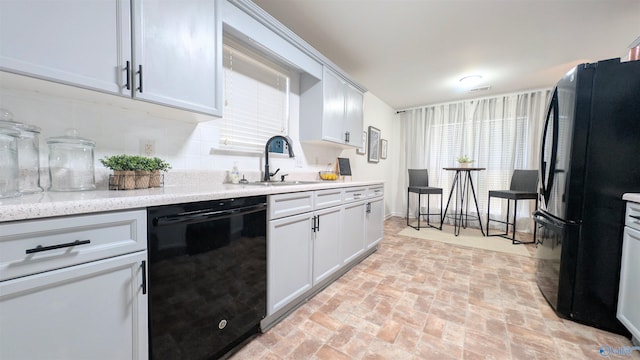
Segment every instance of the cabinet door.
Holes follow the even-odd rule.
[[[267,239],[267,316],[272,314],[312,287],[312,232],[313,220],[312,213],[307,213],[269,221]]]
[[[640,307],[637,305],[640,304],[640,264],[638,260],[640,257],[640,231],[631,228],[627,225],[624,231],[622,255],[617,316],[622,323],[631,333],[636,339],[640,339]]]
[[[357,202],[349,204],[343,206],[344,218],[349,220],[343,222],[343,233],[341,239],[341,256],[343,264],[349,263],[351,261],[363,252],[365,248],[364,240],[365,238],[365,202]]]
[[[158,103],[213,115],[221,116],[221,73],[222,29],[216,0],[194,0],[172,1],[134,0],[134,71],[142,71],[135,76],[135,89],[134,97]]]
[[[342,207],[333,207],[315,213],[317,221],[317,228],[315,232],[313,247],[313,275],[314,285],[326,278],[338,269],[342,264],[340,256],[340,244],[342,236],[341,225],[342,211]]]
[[[359,146],[362,142],[363,120],[363,94],[358,90],[349,84],[345,84],[346,88],[345,95],[346,93],[345,106],[345,126],[344,124],[345,132],[349,132],[349,139],[348,144],[350,145]]]
[[[382,240],[383,236],[384,210],[384,203],[383,198],[376,198],[367,203],[366,208],[366,248],[368,249],[378,244]]]
[[[142,261],[146,261],[146,251],[144,251],[6,281],[0,283],[0,359],[148,359],[147,319],[147,296],[142,294]]]
[[[323,83],[324,97],[322,133],[322,139],[339,143],[345,143],[344,125],[345,107],[345,88],[346,84],[344,80],[336,74],[325,68]]]
[[[126,0],[95,0],[91,1],[73,0],[31,1],[17,0],[1,0],[0,5],[0,69],[8,71],[97,90],[120,94],[126,81],[125,62],[131,55],[130,19],[130,2]]]

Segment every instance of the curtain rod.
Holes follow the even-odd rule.
[[[542,88],[523,91],[517,92],[498,94],[479,98],[475,98],[465,99],[454,101],[433,104],[429,104],[407,108],[396,110],[396,114],[403,113],[407,111],[425,108],[428,107],[446,105],[454,104],[469,101],[476,101],[499,97],[504,96],[513,95],[517,95],[535,92],[542,91],[549,91],[553,89],[553,86],[548,88]]]

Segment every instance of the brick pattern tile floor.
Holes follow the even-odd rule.
[[[264,334],[260,335],[232,356],[232,360],[257,359],[306,359],[329,360],[352,359],[569,359],[640,359],[640,351],[634,350],[629,354],[602,356],[599,351],[603,345],[615,350],[633,346],[630,340],[621,336],[558,318],[539,292],[535,280],[535,258],[526,257],[463,247],[397,235],[406,225],[404,218],[391,218],[385,222],[385,236],[377,251]]]

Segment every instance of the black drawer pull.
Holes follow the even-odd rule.
[[[88,244],[90,243],[90,240],[77,240],[72,242],[61,244],[49,246],[45,246],[39,245],[34,248],[26,250],[26,254],[30,254],[40,252],[57,249],[79,245]]]

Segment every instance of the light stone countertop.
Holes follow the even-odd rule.
[[[640,203],[640,193],[626,193],[624,194],[623,195],[623,200],[628,201],[639,203]]]
[[[358,186],[382,185],[383,181],[355,181],[351,182],[329,181],[290,185],[248,185],[213,183],[209,184],[181,185],[169,185],[159,188],[114,191],[102,190],[71,192],[45,192],[13,198],[0,199],[0,222],[50,217],[142,208],[153,206],[202,201],[219,199],[273,194]]]

